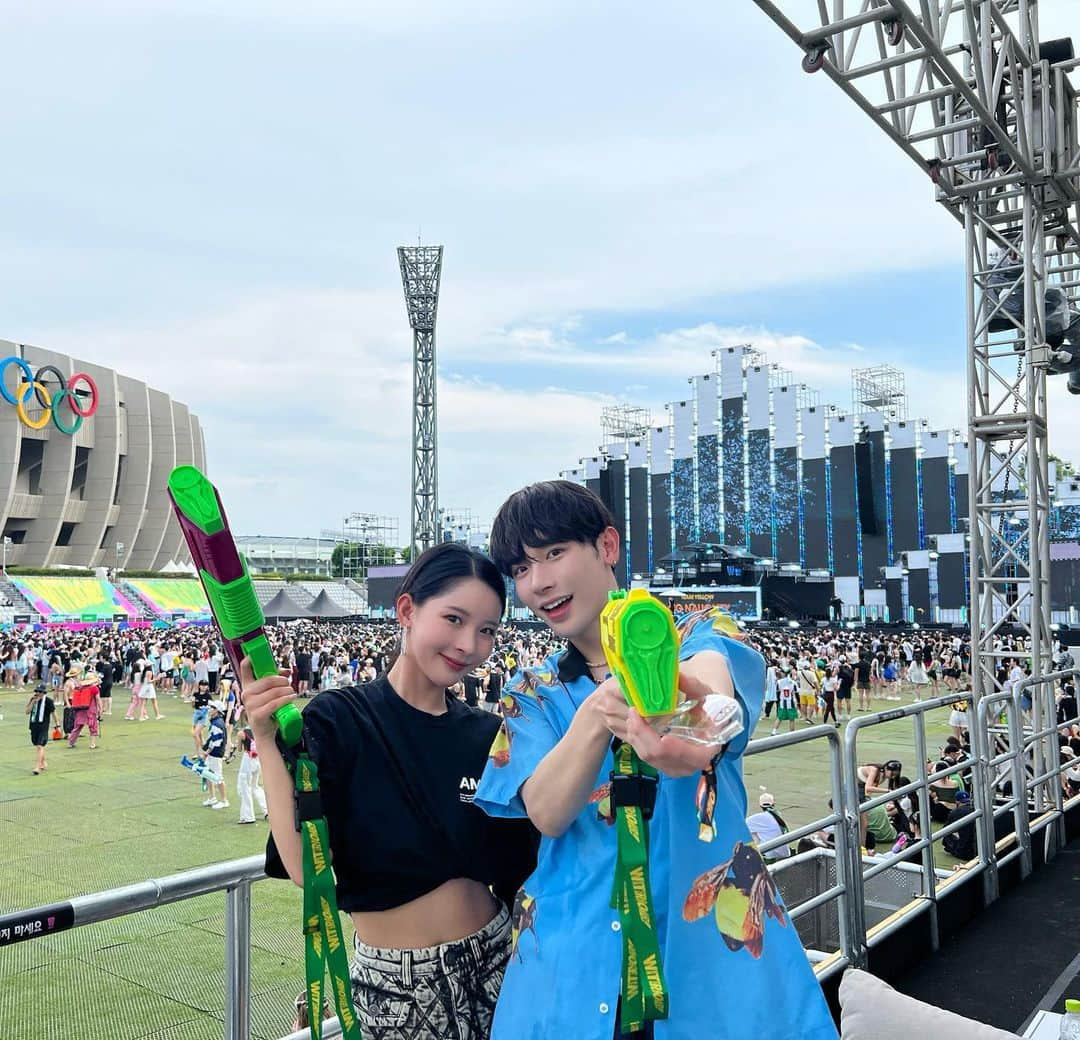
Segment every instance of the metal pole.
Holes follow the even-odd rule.
[[[925,712],[919,712],[915,718],[915,737],[920,785],[918,792],[920,811],[920,837],[932,837],[932,824],[926,772],[927,752],[925,725]],[[935,951],[940,947],[940,941],[936,897],[936,878],[934,864],[933,840],[927,842],[921,853],[925,897],[930,901],[930,935],[931,949]]]
[[[1018,845],[1021,850],[1020,862],[1021,880],[1027,878],[1032,870],[1032,851],[1024,758],[1025,750],[1023,740],[1020,709],[1020,692],[1014,689],[1009,703],[1007,724],[1009,731],[1010,749],[1013,753],[1012,768],[1013,795],[1017,802],[1014,811],[1014,823]]]
[[[859,726],[849,722],[844,735],[846,766],[843,820],[836,826],[845,828],[848,848],[848,898],[852,929],[850,938],[851,948],[850,959],[853,967],[868,968],[868,956],[864,885],[860,849],[860,802],[858,788],[858,765],[856,741]]]
[[[834,811],[839,817],[834,829],[835,860],[837,876],[837,885],[843,889],[838,899],[837,914],[840,951],[851,962],[856,951],[853,936],[857,934],[852,909],[852,888],[849,882],[852,867],[850,835],[845,823],[844,803],[845,799],[844,780],[839,739],[835,730],[827,735],[829,744],[831,785]]]
[[[977,764],[972,774],[975,787],[975,805],[982,811],[976,822],[976,835],[980,860],[984,866],[983,879],[984,905],[988,906],[998,898],[1000,890],[994,838],[994,785],[990,760],[993,756],[989,735],[989,715],[990,699],[973,706],[975,723],[969,730],[978,729],[983,735],[984,739],[976,760]]]
[[[246,881],[226,890],[225,931],[225,1025],[224,1040],[250,1040],[250,955],[251,933],[251,883]]]

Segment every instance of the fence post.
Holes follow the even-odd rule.
[[[848,896],[851,925],[851,965],[865,970],[869,964],[863,874],[862,870],[860,832],[860,797],[858,787],[858,765],[856,739],[858,728],[857,723],[850,721],[844,732],[845,770],[845,794],[842,819],[838,825],[844,827],[848,845]]]
[[[927,781],[927,748],[925,724],[925,713],[921,712],[914,716],[915,723],[914,727],[918,774],[920,782],[920,787],[917,793],[920,813],[920,837],[932,837],[932,822]],[[940,946],[940,937],[938,921],[936,882],[933,842],[931,840],[922,851],[921,860],[925,896],[929,901],[931,949],[936,952]]]
[[[842,886],[843,890],[837,901],[837,917],[840,952],[852,964],[859,948],[855,939],[852,903],[851,873],[852,867],[850,836],[846,821],[844,775],[839,737],[835,731],[828,734],[833,811],[837,816],[834,834],[835,866],[838,885]],[[826,887],[822,880],[822,890]]]
[[[225,1025],[224,1040],[250,1040],[250,954],[251,932],[251,883],[244,881],[226,890],[225,925]]]
[[[1019,692],[1015,690],[1010,698],[1007,721],[1009,732],[1010,747],[1013,752],[1012,771],[1013,796],[1018,800],[1014,813],[1014,827],[1021,852],[1020,861],[1020,871],[1021,881],[1027,878],[1032,872],[1032,852],[1025,758],[1026,750],[1023,737],[1020,698]]]
[[[977,755],[977,766],[972,775],[975,787],[976,805],[982,812],[976,822],[976,832],[979,856],[984,869],[983,880],[984,906],[988,907],[999,897],[1000,889],[994,835],[994,776],[990,762],[995,756],[989,730],[991,723],[990,703],[998,703],[996,695],[983,695],[977,704],[971,702],[975,717],[974,726],[969,726],[969,734],[974,730],[982,734]],[[1019,754],[1014,743],[1011,748],[1014,754]]]

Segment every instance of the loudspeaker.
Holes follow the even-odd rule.
[[[874,505],[873,482],[873,462],[870,442],[861,440],[854,445],[858,508],[861,531],[864,535],[879,535],[879,524]]]

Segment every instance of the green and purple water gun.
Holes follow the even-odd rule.
[[[168,492],[214,617],[223,638],[225,649],[236,675],[240,676],[240,663],[244,657],[249,657],[255,679],[278,674],[278,666],[264,630],[265,621],[246,562],[236,547],[221,500],[214,485],[194,466],[180,466],[173,470],[168,480]],[[295,705],[288,704],[273,714],[282,740],[287,747],[297,745],[302,733],[301,713]]]
[[[330,862],[328,829],[321,801],[317,766],[305,747],[301,711],[291,702],[274,712],[282,753],[294,784],[294,821],[301,840],[303,875],[303,922],[307,1000],[312,1040],[321,1040],[325,975],[329,973],[330,987],[344,1040],[363,1040],[352,1002],[347,949],[338,914],[334,881]],[[277,663],[264,629],[265,621],[246,562],[235,544],[221,500],[214,485],[194,466],[175,467],[167,481],[169,495],[236,676],[240,675],[240,662],[247,656],[256,679],[278,674]]]

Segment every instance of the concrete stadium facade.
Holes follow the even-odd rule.
[[[0,341],[0,358],[21,358],[35,375],[50,366],[41,379],[41,396],[56,397],[54,408],[92,408],[88,384],[79,380],[77,394],[61,401],[57,372],[67,381],[78,372],[88,375],[97,387],[97,408],[73,434],[66,434],[51,420],[40,429],[30,428],[11,401],[25,393],[23,368],[11,360],[3,367],[4,399],[0,399],[0,521],[9,565],[35,566],[119,567],[134,570],[158,570],[171,562],[186,563],[191,559],[166,493],[167,476],[175,465],[192,464],[205,471],[206,455],[202,426],[188,407],[140,381],[100,365],[43,348]],[[31,394],[23,411],[35,425],[44,412]]]

